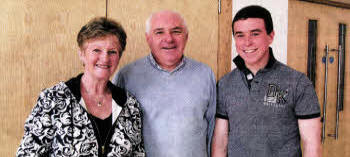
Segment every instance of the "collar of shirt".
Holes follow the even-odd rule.
[[[244,73],[246,79],[249,87],[250,87],[250,84],[254,77],[253,73],[247,68],[245,64],[243,59],[238,55],[238,56],[233,59],[233,61],[236,65],[239,70]],[[276,62],[276,60],[273,55],[273,51],[271,47],[269,47],[269,60],[266,66],[262,69],[258,71],[266,71],[271,69]]]
[[[179,64],[176,68],[171,71],[170,72],[162,68],[155,60],[152,54],[150,53],[148,57],[148,59],[153,67],[161,71],[166,72],[171,74],[181,69],[185,66],[186,62],[186,57],[183,56],[180,63]]]

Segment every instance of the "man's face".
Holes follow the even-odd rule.
[[[147,42],[151,50],[153,56],[159,65],[165,70],[170,71],[174,69],[181,61],[184,51],[186,43],[188,38],[188,34],[182,19],[176,14],[169,12],[164,11],[154,15],[153,16],[150,22],[151,26],[150,30],[146,35]]]
[[[243,59],[247,67],[252,67],[263,68],[267,64],[269,57],[269,45],[273,42],[274,34],[273,30],[270,34],[267,34],[265,27],[264,20],[260,18],[248,18],[243,20],[239,20],[234,23],[234,36],[236,47],[238,53]]]

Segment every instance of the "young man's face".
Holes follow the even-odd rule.
[[[263,68],[267,64],[269,57],[269,45],[273,42],[274,34],[273,30],[270,34],[267,34],[264,22],[264,20],[260,18],[248,18],[243,20],[239,20],[234,23],[234,37],[235,41],[236,49],[238,53],[243,59],[247,67],[252,67]]]

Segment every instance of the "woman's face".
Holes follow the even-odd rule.
[[[108,80],[113,73],[114,73],[119,62],[119,52],[121,51],[121,47],[119,41],[116,36],[112,35],[108,35],[108,36],[91,39],[87,40],[79,51],[79,55],[81,60],[85,66],[84,67],[84,74],[89,76],[98,80]]]

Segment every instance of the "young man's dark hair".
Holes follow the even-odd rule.
[[[270,34],[273,30],[273,24],[270,12],[266,9],[260,6],[255,5],[251,5],[241,9],[242,10],[238,11],[233,20],[232,25],[232,31],[234,35],[234,23],[239,20],[244,20],[248,18],[260,18],[264,20],[266,30],[267,34]]]

